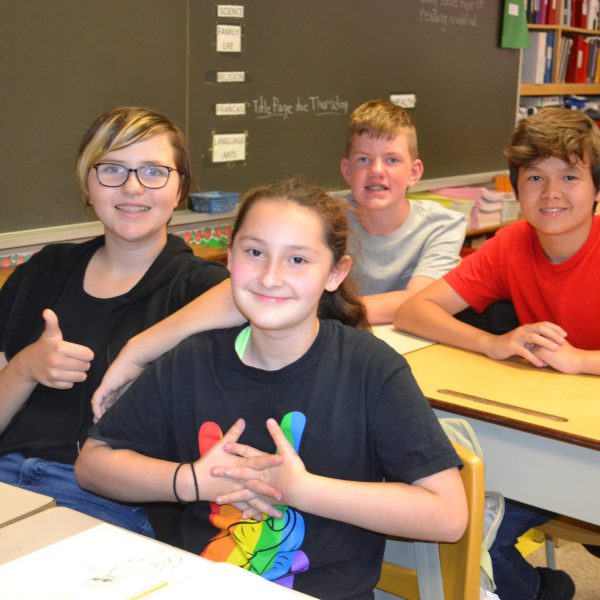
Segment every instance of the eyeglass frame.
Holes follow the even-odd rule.
[[[118,163],[104,162],[100,162],[92,165],[92,167],[95,170],[98,183],[104,187],[115,188],[124,186],[130,178],[132,172],[135,172],[136,178],[140,185],[147,189],[163,189],[168,183],[171,171],[179,172],[177,168],[158,164],[153,164],[141,165],[136,168],[130,168]],[[124,168],[128,171],[126,179],[120,185],[108,185],[101,182],[98,173],[98,167],[103,165],[112,165]],[[146,185],[141,181],[137,170],[146,167],[159,167],[167,169],[168,173],[164,184],[158,187],[150,187]]]

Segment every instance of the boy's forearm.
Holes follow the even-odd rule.
[[[600,351],[592,351],[582,350],[581,367],[581,373],[596,375],[600,375]]]
[[[400,304],[410,297],[410,293],[404,290],[402,291],[395,291],[361,297],[367,311],[367,320],[372,325],[391,323]]]
[[[494,336],[484,331],[460,321],[434,302],[424,299],[414,299],[403,304],[396,313],[394,319],[394,326],[399,329],[423,337],[457,347],[484,354],[488,353],[490,344],[492,344]]]
[[[367,319],[371,325],[384,324],[392,323],[396,312],[400,305],[402,304],[421,290],[429,286],[434,280],[428,277],[416,276],[411,279],[405,290],[398,290],[377,294],[362,296],[361,298],[367,310]]]
[[[451,469],[434,475],[444,480],[441,493],[434,492],[419,485],[387,482],[362,482],[334,479],[307,474],[290,498],[285,497],[284,501],[302,511],[347,523],[384,534],[417,539],[454,542],[462,536],[466,522],[466,505],[462,483],[457,469]]]

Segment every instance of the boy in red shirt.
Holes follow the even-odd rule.
[[[479,250],[466,258],[457,268],[409,300],[398,309],[394,323],[399,329],[499,359],[520,356],[537,367],[549,366],[564,373],[600,374],[600,217],[594,215],[600,187],[600,133],[595,123],[583,113],[564,109],[547,109],[520,122],[506,151],[513,186],[525,220],[502,229]],[[549,518],[535,509],[508,502],[506,514],[491,552],[498,595],[502,598],[535,600],[572,599],[575,590],[572,580],[565,572],[532,568],[513,547],[518,535]],[[508,298],[514,305],[520,325],[502,335],[494,335],[457,320],[453,315],[470,306],[481,313],[492,301]]]

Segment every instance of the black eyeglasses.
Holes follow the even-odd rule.
[[[160,165],[144,165],[137,168],[129,168],[121,164],[107,163],[98,163],[92,166],[96,172],[98,182],[105,187],[119,187],[125,184],[132,172],[135,173],[140,184],[145,187],[151,189],[160,189],[167,185],[171,171],[177,171],[176,168]]]

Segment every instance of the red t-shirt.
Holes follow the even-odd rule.
[[[543,321],[549,321],[559,325],[567,331],[567,339],[574,347],[590,350],[600,350],[600,217],[595,216],[589,237],[577,253],[563,263],[553,265],[544,254],[534,229],[525,221],[502,228],[476,252],[466,257],[459,266],[444,276],[445,281],[471,306],[479,313],[495,300],[507,299],[512,301],[521,324]]]

